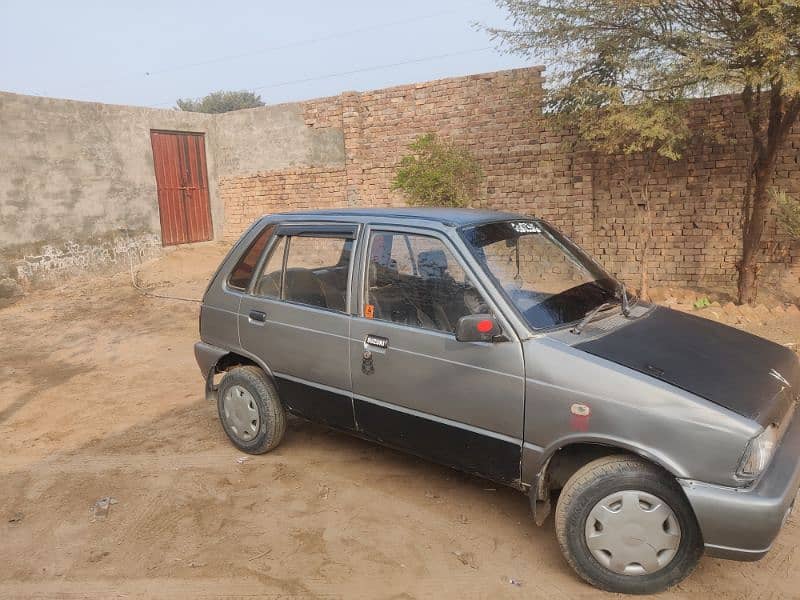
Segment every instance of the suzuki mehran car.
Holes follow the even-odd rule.
[[[792,508],[800,480],[800,420],[795,415],[800,368],[796,354],[784,347],[727,326],[630,298],[623,285],[559,231],[542,220],[480,209],[410,209],[334,210],[269,215],[257,221],[234,246],[207,287],[200,313],[200,342],[194,347],[209,398],[216,401],[222,428],[236,447],[253,454],[269,451],[281,442],[289,413],[515,488],[528,494],[536,523],[543,523],[555,498],[555,529],[563,555],[580,577],[600,588],[616,592],[647,593],[664,589],[687,577],[703,553],[735,560],[757,560],[768,552]]]

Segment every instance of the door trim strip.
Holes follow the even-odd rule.
[[[522,440],[496,432],[449,419],[428,413],[423,412],[413,409],[381,401],[368,397],[356,394],[352,394],[354,399],[376,405],[387,409],[394,410],[417,417],[426,419],[440,424],[449,426],[464,430],[481,435],[517,445],[522,447]]]
[[[279,372],[273,372],[275,378],[281,378],[301,384],[313,387],[329,392],[377,405],[382,407],[433,421],[445,425],[454,427],[517,445],[522,446],[523,442],[521,439],[496,432],[413,409],[385,402],[369,397],[356,394],[334,387],[310,381],[305,379]]]

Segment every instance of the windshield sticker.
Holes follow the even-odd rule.
[[[541,233],[541,229],[536,223],[530,222],[513,222],[511,225],[515,232],[520,234],[535,233]]]

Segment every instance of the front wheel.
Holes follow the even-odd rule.
[[[579,469],[568,481],[561,492],[557,505],[555,519],[557,537],[563,554],[578,575],[594,586],[607,591],[634,594],[647,594],[661,591],[681,581],[695,569],[703,550],[701,535],[693,513],[677,483],[668,473],[636,457],[619,455],[600,458]]]

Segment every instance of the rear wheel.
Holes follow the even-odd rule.
[[[701,536],[693,513],[677,483],[667,472],[636,457],[620,455],[600,458],[579,469],[568,481],[561,492],[556,511],[556,531],[563,555],[580,577],[596,587],[613,592],[643,594],[661,591],[681,581],[695,569],[703,550]]]
[[[259,368],[252,366],[241,366],[227,372],[220,383],[218,391],[218,412],[224,431],[235,446],[247,453],[260,454],[274,449],[281,442],[286,426],[286,414],[273,385]]]

